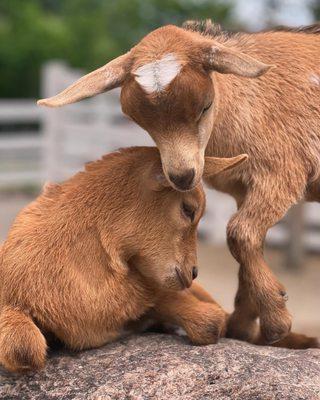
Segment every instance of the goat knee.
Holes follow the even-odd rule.
[[[235,218],[231,219],[227,227],[227,240],[230,251],[234,258],[241,264],[245,264],[250,257],[254,255],[262,252],[262,242],[261,235],[256,231],[247,223],[244,221]]]

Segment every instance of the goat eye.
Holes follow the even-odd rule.
[[[208,111],[212,104],[212,102],[210,102],[207,106],[203,108],[202,113],[203,114],[207,111]]]
[[[182,206],[181,206],[184,216],[191,220],[191,222],[193,221],[195,216],[195,212],[194,208],[189,205],[185,203],[182,203]]]

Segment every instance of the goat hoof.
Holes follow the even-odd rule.
[[[289,320],[285,323],[280,325],[279,327],[272,329],[272,327],[265,328],[265,326],[261,326],[261,333],[265,343],[269,345],[270,345],[279,341],[284,338],[290,333],[291,327],[291,320]]]
[[[229,318],[227,325],[226,337],[235,339],[249,342],[253,342],[255,337],[257,336],[258,330],[259,328],[256,320],[249,319],[245,320],[243,316],[239,316],[234,312]]]
[[[278,342],[286,336],[286,335],[281,334],[279,333],[275,333],[277,334],[270,335],[267,337],[264,335],[263,335],[265,340],[264,341],[267,345],[271,345],[277,342]]]
[[[279,341],[284,338],[290,333],[292,321],[291,317],[286,309],[277,310],[273,310],[272,314],[266,313],[262,313],[260,316],[260,322],[261,334],[264,339],[266,344],[272,344]]]

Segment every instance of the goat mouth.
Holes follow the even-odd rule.
[[[180,283],[183,289],[190,287],[190,285],[188,281],[184,275],[178,267],[176,267],[175,270]]]

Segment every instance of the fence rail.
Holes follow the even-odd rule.
[[[23,123],[38,122],[41,118],[42,112],[40,108],[36,104],[36,100],[24,99],[18,100],[4,99],[0,99],[0,123]]]
[[[43,148],[43,141],[38,132],[33,130],[32,132],[28,131],[23,132],[19,131],[19,134],[12,135],[12,134],[8,132],[1,133],[0,142],[0,150],[9,150],[24,149]]]

